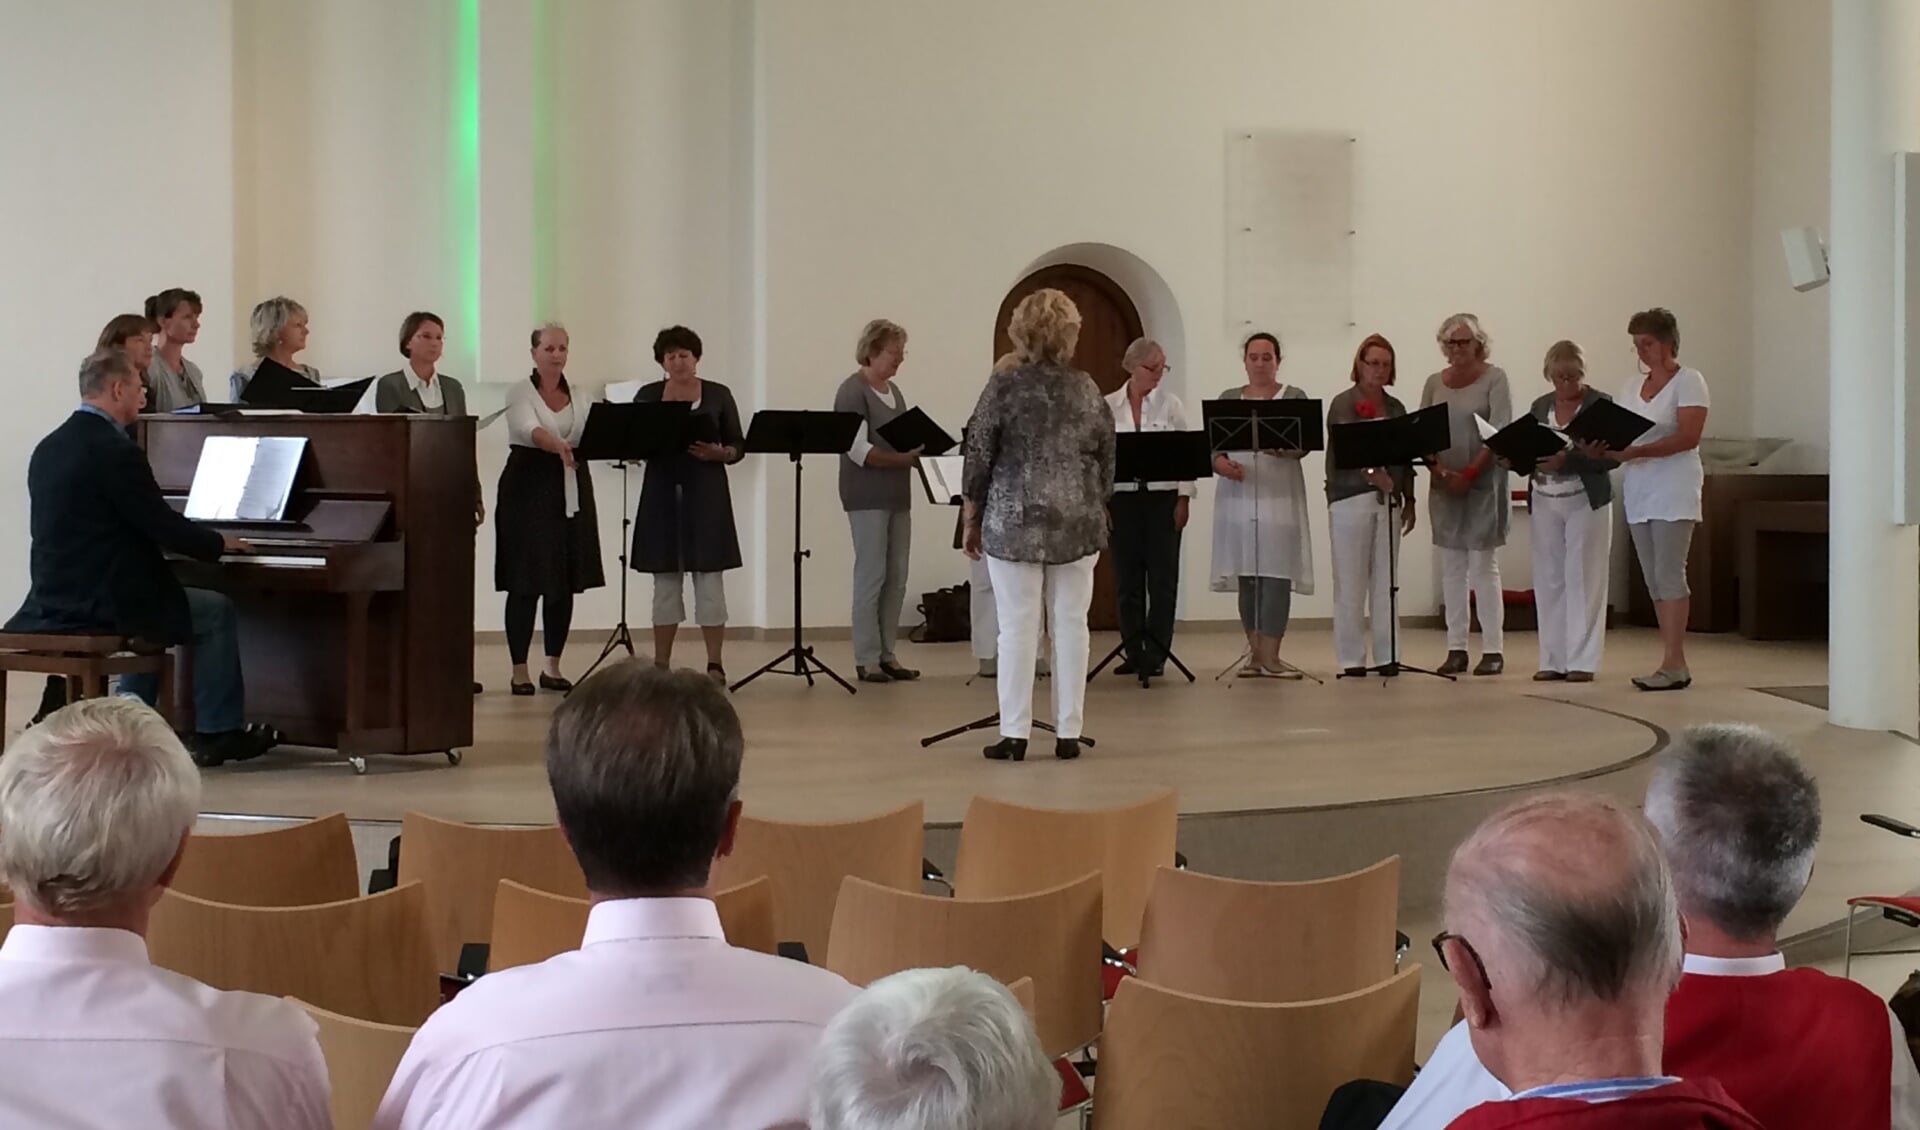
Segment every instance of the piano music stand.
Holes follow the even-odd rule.
[[[630,659],[636,654],[628,618],[628,588],[633,512],[629,502],[630,474],[632,463],[664,455],[684,446],[683,441],[692,404],[684,402],[600,402],[593,403],[575,455],[576,459],[610,462],[622,475],[620,570],[620,608],[618,622],[598,656],[580,677],[583,682],[618,649],[624,648]]]
[[[785,454],[794,465],[793,645],[784,653],[728,687],[735,692],[763,674],[782,674],[805,678],[809,686],[814,685],[814,671],[827,675],[850,694],[857,693],[855,688],[823,662],[803,640],[802,591],[803,559],[810,556],[810,550],[802,549],[802,456],[807,454],[846,455],[859,431],[864,419],[855,412],[767,409],[755,413],[746,437],[747,453]],[[791,659],[792,669],[781,668]]]

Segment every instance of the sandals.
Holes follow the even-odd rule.
[[[720,663],[710,662],[706,666],[706,673],[717,683],[724,688],[728,683],[727,674]]]
[[[1670,671],[1661,669],[1648,676],[1636,677],[1632,679],[1633,684],[1642,691],[1676,691],[1685,689],[1692,683],[1689,671]]]

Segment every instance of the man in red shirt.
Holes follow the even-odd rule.
[[[1667,999],[1681,977],[1682,932],[1676,895],[1661,847],[1647,822],[1606,797],[1562,792],[1529,798],[1496,813],[1457,849],[1448,871],[1443,905],[1447,930],[1433,940],[1441,962],[1457,982],[1473,1048],[1480,1061],[1513,1097],[1473,1108],[1452,1122],[1454,1130],[1634,1127],[1638,1130],[1758,1130],[1759,1124],[1710,1079],[1685,1080],[1662,1073],[1662,1037]]]

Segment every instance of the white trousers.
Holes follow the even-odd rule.
[[[1032,696],[1043,606],[1051,617],[1053,632],[1052,676],[1056,732],[1059,738],[1081,737],[1090,641],[1087,616],[1092,594],[1097,553],[1063,565],[1044,565],[987,558],[998,607],[998,661],[997,682],[1001,736],[1028,740],[1032,726]]]
[[[1469,550],[1435,547],[1442,569],[1442,584],[1448,651],[1467,651],[1470,625],[1469,587],[1477,604],[1481,628],[1483,653],[1504,654],[1503,625],[1504,599],[1497,559],[1497,549]]]
[[[1390,614],[1392,562],[1400,540],[1397,515],[1376,490],[1337,501],[1330,506],[1333,577],[1333,629],[1337,663],[1343,669],[1368,666],[1367,627],[1370,618],[1374,664],[1399,662],[1394,650],[1395,626]]]
[[[983,554],[979,560],[970,560],[970,606],[971,648],[974,659],[982,661],[995,659],[998,653],[998,627],[997,606],[991,572],[988,566],[989,558]],[[1047,646],[1048,635],[1043,622],[1037,652]]]
[[[1535,497],[1531,521],[1533,580],[1539,629],[1540,670],[1559,672],[1597,672],[1602,658],[1610,572],[1610,544],[1613,525],[1611,508],[1591,509],[1584,490],[1572,496],[1561,498]]]

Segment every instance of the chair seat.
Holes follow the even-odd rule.
[[[166,647],[133,640],[123,635],[92,633],[36,633],[0,632],[0,651],[82,656],[93,655],[105,656],[129,652],[147,653],[164,651]]]

